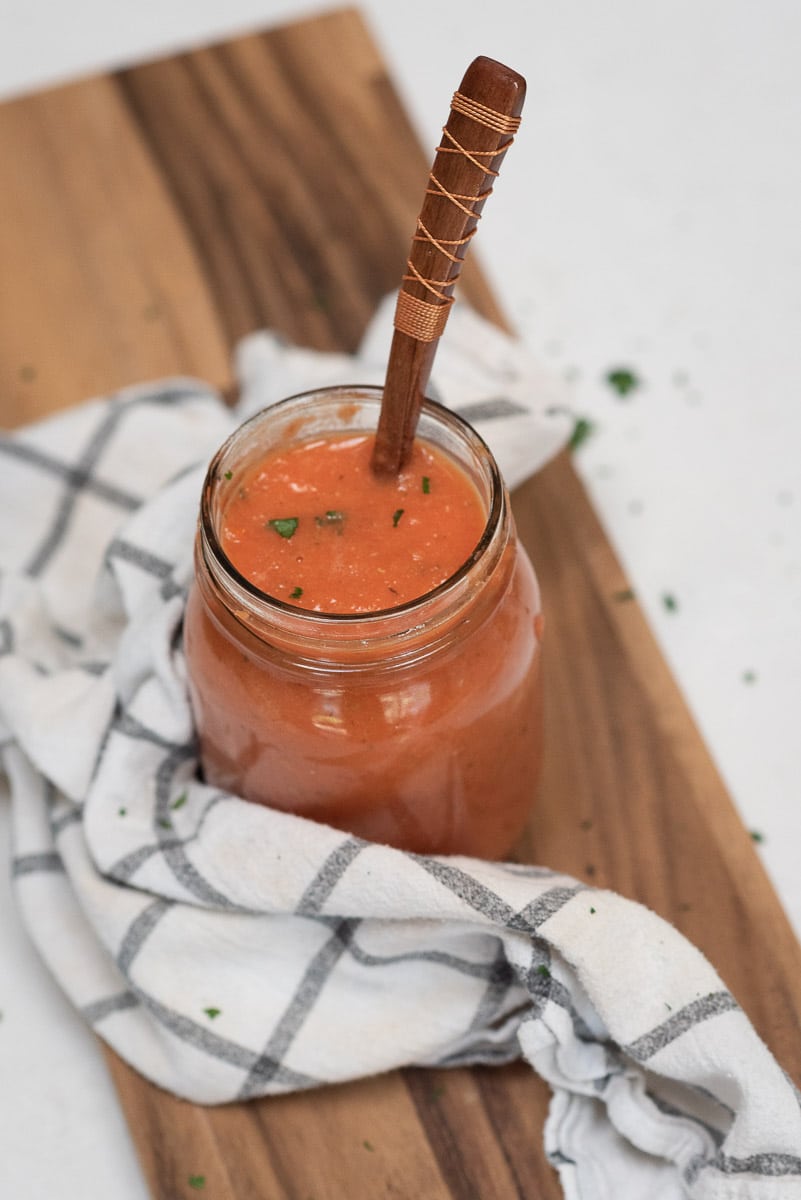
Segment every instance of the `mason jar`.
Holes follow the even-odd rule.
[[[204,482],[195,550],[195,580],[188,599],[184,630],[186,662],[204,776],[208,783],[252,801],[330,825],[363,838],[420,853],[502,857],[508,853],[525,825],[534,797],[542,753],[540,648],[542,625],[539,590],[530,561],[516,537],[508,496],[493,455],[478,434],[454,413],[428,400],[423,405],[416,434],[455,462],[477,490],[487,517],[483,533],[473,552],[449,578],[426,594],[400,605],[368,613],[329,613],[305,610],[263,592],[237,571],[223,549],[221,531],[225,509],[256,462],[271,450],[308,438],[376,430],[381,389],[349,385],[314,391],[277,403],[244,423],[214,455]]]

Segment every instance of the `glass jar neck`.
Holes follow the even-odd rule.
[[[243,424],[222,446],[210,464],[203,487],[196,551],[196,577],[206,598],[240,628],[244,636],[314,664],[383,661],[401,662],[431,652],[450,639],[453,629],[464,621],[479,622],[508,581],[506,550],[512,537],[508,496],[492,453],[477,433],[458,416],[431,401],[424,401],[417,434],[443,451],[461,467],[476,488],[486,512],[485,528],[475,550],[457,571],[436,588],[402,605],[367,613],[327,613],[303,609],[266,594],[239,573],[222,549],[221,526],[227,503],[235,495],[244,472],[272,448],[323,434],[375,431],[381,400],[380,388],[345,386],[305,393],[270,407]]]

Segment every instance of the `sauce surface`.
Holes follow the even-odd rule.
[[[375,435],[353,433],[318,437],[269,452],[243,474],[224,513],[221,531],[222,548],[237,570],[264,593],[304,609],[328,613],[364,613],[390,608],[424,595],[450,577],[466,561],[481,539],[486,523],[486,511],[477,491],[461,467],[433,445],[417,438],[408,464],[395,479],[377,479],[370,467]]]

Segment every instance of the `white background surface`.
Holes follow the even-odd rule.
[[[453,90],[471,57],[484,52],[520,70],[530,81],[524,124],[482,225],[479,254],[531,351],[573,380],[576,412],[593,419],[595,431],[576,457],[592,497],[748,827],[764,833],[760,851],[797,931],[801,932],[799,733],[801,691],[801,6],[794,0],[560,0],[363,2],[362,6],[425,145],[433,149]],[[10,1199],[145,1200],[147,1194],[98,1049],[32,952],[16,919],[7,880],[7,812],[0,804],[1,911],[0,942],[0,1195]],[[105,0],[0,0],[0,94],[6,95],[310,13],[314,7],[285,0],[141,0],[136,6]],[[634,368],[644,385],[624,401],[603,380],[618,365]],[[666,611],[663,594],[676,596],[677,611]]]

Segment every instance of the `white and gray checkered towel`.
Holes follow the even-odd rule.
[[[801,1110],[797,1093],[705,959],[670,926],[632,902],[541,868],[409,855],[222,794],[199,782],[181,646],[181,625],[203,465],[237,419],[281,396],[327,381],[380,379],[389,325],[385,308],[358,361],[292,350],[266,334],[247,339],[238,354],[245,399],[234,417],[203,384],[176,379],[96,401],[0,440],[0,750],[12,793],[17,896],[31,935],[59,982],[103,1038],[151,1080],[197,1102],[216,1103],[343,1080],[408,1064],[502,1063],[522,1054],[554,1089],[544,1142],[569,1197],[593,1200],[801,1197]],[[493,445],[511,483],[521,479],[562,443],[569,425],[558,394],[515,345],[465,311],[456,309],[439,362],[438,385],[444,400],[455,395]]]

